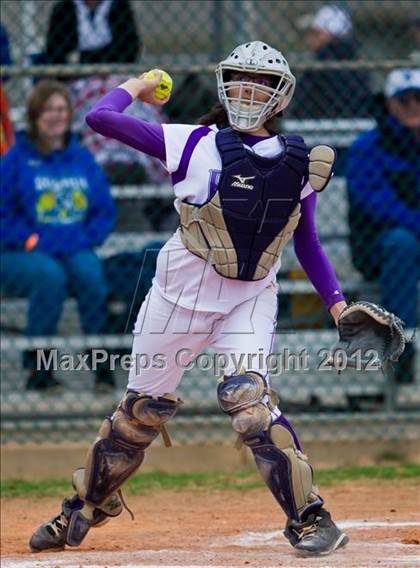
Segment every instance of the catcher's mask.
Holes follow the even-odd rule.
[[[250,131],[260,128],[266,121],[286,108],[292,98],[296,81],[284,56],[278,51],[263,42],[255,41],[237,46],[229,56],[218,64],[216,71],[218,94],[219,99],[226,111],[230,125],[238,131]],[[238,95],[234,97],[230,94],[232,88],[236,88]],[[263,94],[266,101],[262,102],[258,100],[258,94]],[[247,80],[247,74],[257,74],[256,78]],[[243,79],[239,76],[243,73]],[[257,77],[261,75],[261,81]],[[272,81],[266,81],[267,77]]]

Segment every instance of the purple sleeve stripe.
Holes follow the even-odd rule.
[[[190,160],[193,152],[200,140],[212,131],[208,126],[203,126],[197,129],[192,132],[188,138],[182,154],[178,169],[172,173],[172,182],[174,185],[184,180],[186,176]]]
[[[301,212],[302,214],[294,235],[294,245],[295,251],[301,265],[326,306],[328,310],[336,303],[345,299],[332,266],[322,247],[317,234],[315,219],[316,202],[317,198],[316,193],[312,193],[301,201]]]

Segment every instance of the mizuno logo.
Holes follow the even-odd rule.
[[[231,185],[231,187],[236,187],[249,190],[253,190],[255,186],[245,183],[249,180],[253,180],[257,176],[253,176],[245,177],[238,174],[239,175],[233,175],[232,177],[236,179]]]

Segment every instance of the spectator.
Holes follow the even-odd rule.
[[[167,173],[158,159],[148,156],[143,156],[138,152],[114,140],[104,138],[86,126],[85,117],[97,99],[104,93],[120,84],[122,80],[117,74],[108,76],[93,76],[73,81],[69,84],[69,87],[74,105],[75,115],[74,128],[80,135],[83,145],[93,153],[97,161],[104,169],[111,182],[116,184],[155,183],[162,183],[168,180]],[[151,122],[166,122],[166,115],[161,109],[139,101],[130,108],[132,116]]]
[[[0,81],[0,156],[3,156],[14,143],[14,134],[12,124],[10,118],[9,106],[3,83],[5,76],[3,75]],[[6,28],[0,23],[0,64],[3,66],[10,65],[12,61],[10,53],[9,40]]]
[[[298,80],[291,113],[298,118],[341,118],[367,115],[369,92],[367,76],[363,72],[343,69],[309,70]],[[327,62],[353,60],[357,59],[357,44],[354,37],[352,22],[349,14],[337,6],[329,4],[323,6],[313,16],[301,18],[301,25],[306,29],[305,40],[316,62]]]
[[[377,127],[361,135],[349,150],[347,176],[350,205],[349,219],[351,232],[350,239],[354,264],[368,280],[379,280],[383,306],[394,312],[412,328],[416,327],[420,233],[420,70],[398,69],[389,74],[385,85],[384,94],[376,97],[376,111]],[[397,380],[404,383],[414,378],[414,350],[412,346],[404,355],[397,369]]]
[[[14,135],[12,123],[10,118],[10,114],[8,102],[2,81],[0,83],[0,150],[0,156],[4,155],[14,143]]]
[[[410,27],[412,42],[410,45],[413,48],[409,54],[409,56],[412,60],[414,65],[420,65],[420,17],[415,17],[414,12],[412,22]]]
[[[78,51],[79,63],[130,63],[135,62],[140,52],[141,42],[129,0],[59,0],[54,6],[50,19],[46,41],[46,53],[35,56],[36,64],[49,63],[59,64],[68,62],[70,54]],[[167,180],[166,173],[158,160],[141,154],[110,139],[105,139],[86,127],[85,117],[95,101],[105,92],[121,83],[122,79],[117,75],[93,75],[82,78],[72,77],[68,84],[73,101],[75,117],[74,126],[81,138],[82,144],[94,154],[97,161],[105,171],[111,183],[119,184],[136,183],[161,183]],[[132,108],[133,115],[148,121],[166,122],[166,117],[161,109],[157,109],[151,105],[139,103]]]
[[[160,250],[165,244],[165,240],[157,240],[148,243],[139,253],[120,253],[105,259],[104,266],[106,277],[110,287],[110,295],[113,299],[122,301],[125,306],[125,310],[117,316],[112,316],[111,332],[117,334],[129,332],[133,329],[140,307],[152,285],[152,281],[155,275],[157,257]]]
[[[92,248],[101,245],[113,228],[115,211],[107,180],[89,152],[82,148],[70,132],[72,113],[71,102],[67,89],[60,83],[53,81],[40,81],[29,95],[27,106],[28,132],[18,137],[16,145],[2,158],[1,229],[1,244],[2,248],[0,270],[3,290],[7,293],[29,295],[28,336],[47,336],[56,334],[64,300],[69,292],[77,297],[83,331],[88,334],[100,334],[106,331],[107,311],[107,291],[102,264]],[[31,369],[27,385],[28,389],[41,391],[56,387],[58,383],[50,370],[38,370],[34,367],[36,352],[26,352],[24,365]],[[112,386],[113,378],[108,368],[97,369],[97,388]]]
[[[0,65],[10,65],[12,62],[10,51],[10,44],[8,34],[6,28],[0,22]]]
[[[80,63],[130,63],[135,62],[141,47],[141,42],[129,0],[59,0],[53,7],[48,27],[46,46],[46,54],[47,62],[53,64],[67,63],[70,54],[78,51]]]

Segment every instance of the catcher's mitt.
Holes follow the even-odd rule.
[[[397,317],[380,306],[366,301],[360,301],[351,304],[344,309],[339,318],[338,323],[339,340],[332,348],[328,364],[333,365],[336,359],[334,355],[338,352],[346,358],[346,366],[350,368],[359,368],[364,369],[372,360],[372,353],[381,367],[388,361],[397,361],[405,349],[405,345],[411,341],[404,333],[404,322]]]

